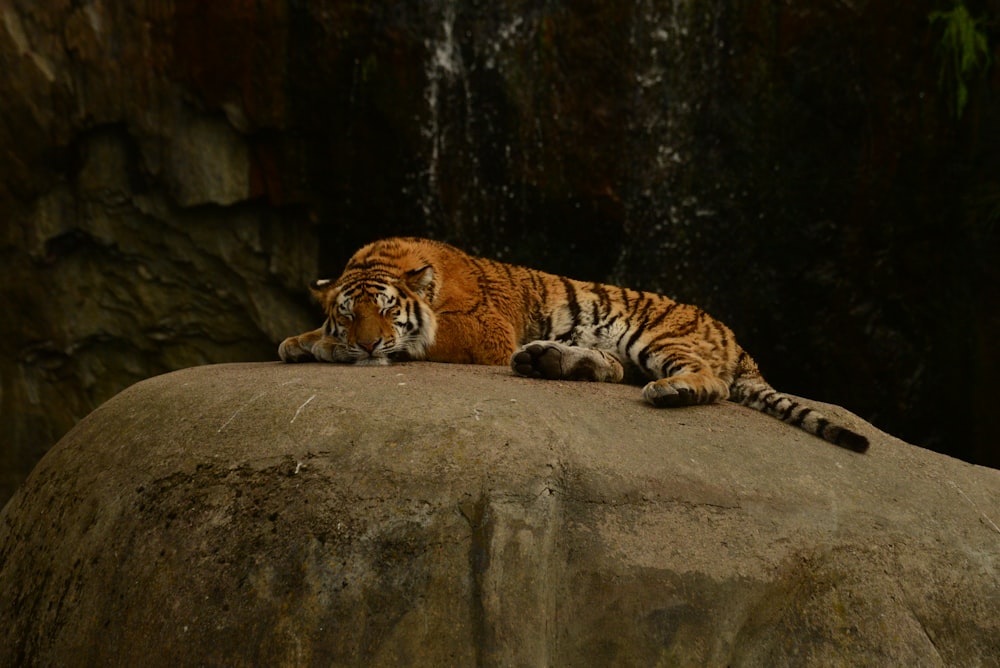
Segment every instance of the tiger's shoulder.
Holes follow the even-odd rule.
[[[339,282],[347,283],[375,277],[396,277],[427,268],[432,276],[427,300],[433,305],[448,310],[461,310],[482,302],[485,308],[499,304],[524,308],[525,289],[529,287],[533,292],[544,291],[544,285],[553,285],[566,279],[537,270],[474,255],[445,242],[419,237],[391,237],[371,242],[358,250],[350,259]]]

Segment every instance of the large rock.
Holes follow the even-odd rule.
[[[47,448],[103,401],[143,378],[192,365],[270,359],[281,338],[316,325],[304,285],[321,274],[335,274],[361,244],[397,233],[435,236],[474,251],[573,276],[659,290],[706,308],[732,326],[772,378],[797,391],[842,402],[908,440],[1000,467],[996,338],[1000,328],[1000,268],[995,241],[1000,143],[1000,96],[984,70],[970,77],[967,123],[958,129],[940,98],[940,26],[926,17],[947,2],[872,2],[643,0],[639,2],[401,0],[174,0],[158,2],[2,0],[0,9],[0,314],[0,504],[7,500]]]
[[[494,368],[417,364],[373,368],[314,365],[248,364],[192,368],[140,382],[94,411],[48,453],[0,516],[0,665],[166,665],[395,665],[404,661],[435,665],[994,665],[1000,654],[1000,473],[931,453],[889,437],[833,406],[829,410],[856,425],[874,441],[867,456],[847,452],[743,407],[727,404],[670,411],[648,408],[634,387],[533,381]]]

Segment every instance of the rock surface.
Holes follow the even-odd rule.
[[[870,454],[857,456],[733,403],[673,411],[651,409],[634,387],[531,381],[497,368],[418,364],[374,368],[275,364],[206,365],[139,382],[94,411],[50,451],[0,515],[0,664],[175,665],[391,665],[419,660],[423,665],[996,665],[1000,643],[1000,474],[905,444],[830,406],[872,439]]]

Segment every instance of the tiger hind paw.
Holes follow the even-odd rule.
[[[729,395],[728,388],[721,380],[714,378],[706,378],[699,375],[691,374],[684,376],[676,376],[665,378],[650,382],[643,387],[643,396],[647,402],[657,407],[677,407],[713,403],[727,399]]]

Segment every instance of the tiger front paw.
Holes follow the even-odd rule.
[[[560,379],[564,377],[562,369],[562,352],[557,346],[536,342],[524,346],[511,357],[510,364],[513,371],[520,375],[533,378]]]
[[[282,341],[278,348],[278,355],[282,362],[291,363],[317,361],[312,353],[311,348],[304,347],[301,342],[299,337],[289,337]]]
[[[323,337],[317,341],[312,345],[311,352],[312,356],[318,361],[326,362],[343,363],[357,362],[356,357],[352,356],[348,353],[348,347],[339,341],[328,337]],[[378,363],[387,363],[387,361]]]
[[[624,374],[622,365],[612,354],[599,350],[567,345],[550,341],[535,341],[524,346],[511,356],[510,365],[513,371],[519,375],[536,378],[606,382],[621,382]]]

